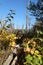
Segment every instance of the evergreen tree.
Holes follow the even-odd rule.
[[[29,6],[26,8],[31,11],[31,13],[35,16],[38,21],[42,21],[43,23],[43,0],[37,0],[37,3],[35,3],[30,0],[29,2]]]

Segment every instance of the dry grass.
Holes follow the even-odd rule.
[[[0,53],[0,65],[2,65],[4,61],[8,58],[9,54],[12,52],[9,48],[8,50],[4,51],[6,50],[1,50]]]

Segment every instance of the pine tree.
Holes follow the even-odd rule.
[[[42,21],[43,23],[43,0],[37,0],[37,3],[36,4],[30,0],[29,2],[29,6],[27,8],[30,12],[31,10],[31,13],[35,16],[38,21]]]

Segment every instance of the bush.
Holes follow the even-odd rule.
[[[15,44],[16,34],[12,33],[11,33],[7,30],[2,30],[1,34],[0,35],[0,48],[3,49],[8,49],[8,47],[14,45]]]
[[[43,52],[43,47],[39,46],[34,40],[33,42],[33,39],[27,42],[28,43],[23,42],[23,44],[25,48],[24,52],[25,52],[26,54],[25,58],[26,62],[24,62],[24,65],[43,65],[43,57],[42,50]]]

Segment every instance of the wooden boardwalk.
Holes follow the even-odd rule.
[[[17,53],[18,53],[17,49],[20,49],[20,46],[18,44],[13,51],[8,57],[4,63],[2,64],[5,65],[15,65],[18,59],[18,57]]]

